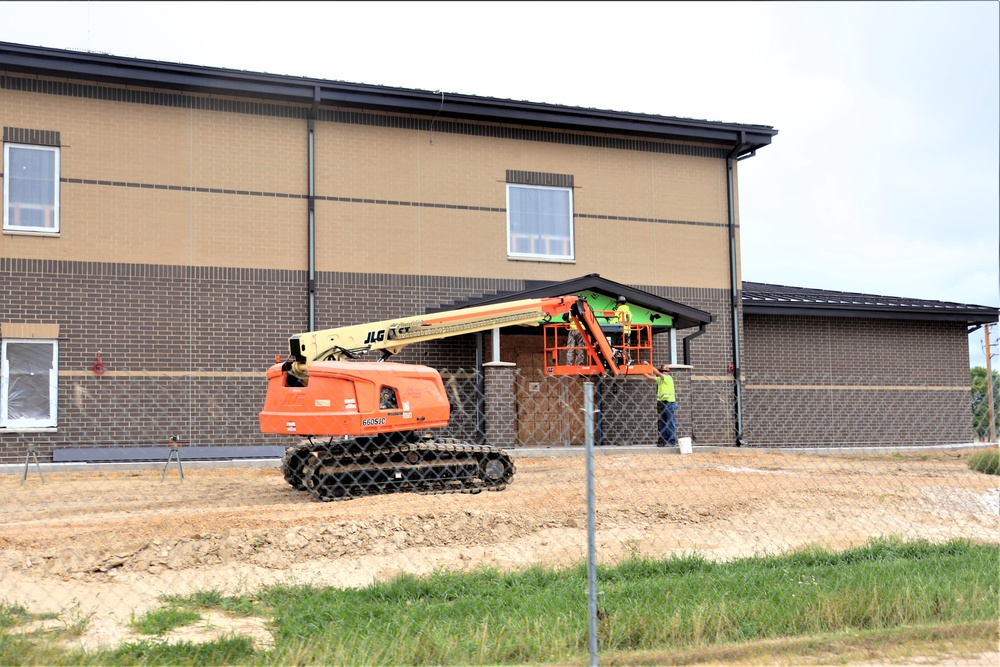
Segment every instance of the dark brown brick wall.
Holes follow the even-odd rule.
[[[836,446],[941,444],[973,441],[967,334],[963,324],[875,319],[749,315],[745,318],[748,358],[744,368],[746,395],[746,433],[749,444],[765,446],[823,445]]]
[[[0,322],[54,322],[60,325],[59,429],[50,433],[0,432],[0,462],[21,462],[30,443],[46,461],[54,446],[163,444],[171,434],[201,445],[274,444],[282,439],[260,434],[255,419],[264,395],[263,370],[287,349],[287,336],[306,329],[305,277],[301,272],[47,262],[0,259],[0,273],[7,296],[0,306]],[[748,315],[744,323],[744,435],[751,446],[964,443],[972,439],[966,336],[963,326],[938,323]],[[716,314],[716,320],[692,345],[693,368],[677,371],[679,435],[691,435],[697,444],[733,444],[736,419],[733,381],[727,374],[731,346],[725,292],[639,287]],[[511,281],[430,277],[424,278],[327,273],[319,276],[317,327],[323,328],[419,313],[469,296],[522,287]],[[655,406],[650,382],[636,378],[600,382],[601,421],[599,436],[603,445],[655,443]],[[430,365],[448,373],[465,373],[460,385],[468,400],[476,399],[476,336],[470,335],[406,349],[396,360]],[[458,416],[454,430],[471,436],[483,433],[478,413],[471,409]],[[109,372],[99,377],[89,371],[99,350]],[[667,360],[667,338],[656,339],[656,362]],[[484,356],[489,360],[489,334],[483,334]]]
[[[282,439],[260,434],[256,420],[265,389],[262,375],[277,355],[286,356],[288,336],[307,329],[305,272],[0,259],[0,277],[8,297],[0,305],[0,322],[51,322],[60,324],[59,428],[51,433],[0,432],[0,462],[21,462],[30,442],[46,460],[53,447],[162,444],[174,433],[197,445],[274,444]],[[475,295],[523,288],[518,281],[324,273],[318,275],[317,328],[326,328],[424,312]],[[608,410],[601,429],[609,444],[653,442],[655,427],[651,382],[633,380],[606,384],[606,406],[619,405],[619,410]],[[730,442],[733,422],[718,401],[699,398],[698,382],[678,381],[680,404],[678,419],[681,435],[690,431],[701,442]],[[447,373],[476,372],[476,335],[469,335],[405,349],[395,360],[430,365]],[[724,367],[727,337],[715,324],[692,345],[695,367]],[[722,297],[707,290],[693,303],[691,290],[659,290],[662,295],[703,309],[718,307]],[[472,435],[483,431],[476,415],[467,411],[453,430]],[[650,403],[649,419],[634,419],[632,402]],[[99,351],[108,371],[98,378],[90,370]],[[659,337],[656,359],[667,360],[667,338]],[[476,391],[476,379],[462,379],[465,394]],[[489,333],[482,337],[487,362],[490,354]]]

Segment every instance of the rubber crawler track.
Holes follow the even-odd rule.
[[[377,445],[350,440],[319,444],[309,441],[288,448],[282,460],[282,472],[285,480],[296,489],[306,491],[320,501],[338,501],[383,494],[406,492],[424,494],[479,493],[483,491],[502,491],[510,482],[516,470],[511,457],[501,449],[482,445],[437,441],[408,442]]]

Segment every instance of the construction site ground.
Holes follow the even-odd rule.
[[[62,622],[87,618],[87,631],[77,640],[82,647],[112,646],[134,638],[128,621],[157,606],[159,596],[213,590],[228,594],[247,593],[272,582],[356,587],[404,573],[424,574],[443,568],[519,568],[536,564],[571,565],[587,559],[587,503],[586,456],[516,457],[517,473],[507,490],[469,495],[387,495],[340,502],[320,502],[286,484],[274,461],[259,467],[185,466],[183,481],[177,467],[81,471],[44,470],[44,481],[32,466],[23,482],[21,473],[0,475],[0,601],[36,612],[58,612]],[[603,453],[593,458],[597,553],[599,562],[610,563],[630,555],[664,556],[696,552],[713,559],[780,553],[812,544],[835,550],[857,546],[878,535],[938,541],[962,538],[996,543],[1000,537],[998,478],[968,468],[969,450],[859,456],[827,456],[732,449],[682,455],[653,450]],[[262,619],[219,619],[177,633],[183,639],[234,631],[252,636],[264,648],[271,640]],[[1000,655],[988,654],[983,664],[996,664]]]

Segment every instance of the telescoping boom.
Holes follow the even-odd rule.
[[[289,338],[289,350],[292,362],[291,371],[303,377],[312,361],[355,359],[368,352],[381,352],[381,360],[386,359],[412,344],[509,326],[536,326],[557,323],[568,325],[574,322],[587,334],[583,337],[603,364],[604,372],[618,374],[613,352],[597,321],[596,316],[585,300],[575,296],[558,296],[514,301],[491,305],[466,308],[419,316],[399,318],[297,334]]]

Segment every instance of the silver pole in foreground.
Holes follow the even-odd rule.
[[[987,383],[987,396],[989,427],[989,443],[996,443],[994,402],[993,385],[991,363],[991,357],[990,324],[984,325],[985,337],[985,363]]]
[[[589,640],[590,654],[590,665],[594,667],[598,666],[597,603],[595,524],[594,497],[594,458],[595,422],[594,416],[596,411],[594,406],[595,386],[593,382],[585,382],[585,424],[587,507],[588,559]]]

